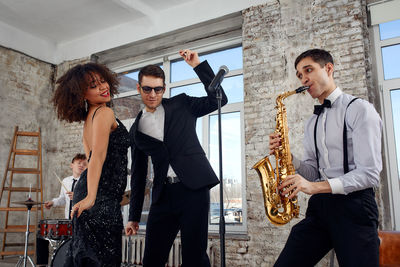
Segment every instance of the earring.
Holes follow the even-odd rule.
[[[87,100],[84,100],[85,106],[85,110],[88,111],[88,104]]]

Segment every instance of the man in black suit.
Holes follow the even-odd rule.
[[[192,97],[182,94],[166,99],[162,98],[165,91],[165,78],[163,70],[157,66],[151,65],[144,67],[139,73],[139,82],[136,88],[141,95],[145,108],[138,115],[130,131],[132,154],[132,171],[129,221],[125,230],[127,235],[137,234],[143,204],[147,172],[147,157],[151,156],[154,172],[152,202],[146,227],[146,239],[143,265],[150,267],[165,266],[171,246],[179,230],[181,231],[182,252],[183,266],[191,267],[202,266],[211,266],[206,252],[207,246],[209,201],[210,202],[209,190],[219,182],[199,142],[196,132],[196,119],[216,110],[218,106],[215,92],[209,92],[208,87],[214,77],[213,72],[207,61],[201,63],[197,53],[189,50],[180,50],[180,54],[183,58],[195,71],[204,85],[207,93],[207,97]],[[227,104],[227,97],[222,90],[222,105]]]

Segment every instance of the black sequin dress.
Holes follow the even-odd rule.
[[[64,266],[120,266],[122,255],[122,236],[123,226],[121,208],[120,204],[127,182],[127,151],[129,144],[129,138],[127,130],[121,122],[117,119],[119,126],[110,134],[107,154],[103,166],[98,188],[95,204],[92,208],[83,212],[79,218],[74,215],[73,222],[73,235],[67,253],[66,260]],[[87,169],[82,174],[74,189],[73,205],[87,196]]]

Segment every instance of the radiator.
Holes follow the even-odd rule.
[[[134,236],[123,236],[122,245],[122,262],[121,266],[126,267],[142,266],[143,265],[142,261],[144,252],[145,240],[145,235],[136,235]],[[176,238],[171,248],[168,260],[165,266],[168,267],[180,267],[182,264],[181,243],[180,238]],[[214,250],[212,246],[208,246],[207,250],[210,260],[211,266],[214,266]]]

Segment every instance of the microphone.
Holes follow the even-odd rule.
[[[215,92],[220,86],[224,77],[229,71],[229,69],[224,65],[222,65],[219,69],[218,73],[216,75],[209,85],[208,90],[211,92]]]

